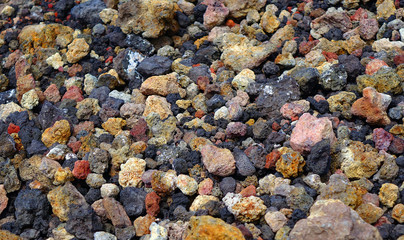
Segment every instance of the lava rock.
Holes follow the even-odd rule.
[[[98,23],[102,23],[101,18],[100,20],[99,14],[102,10],[106,8],[106,7],[105,3],[101,0],[91,0],[77,5],[71,9],[71,14],[73,18],[79,21],[92,25],[94,25]]]
[[[139,188],[130,187],[126,187],[121,190],[120,195],[120,201],[129,217],[137,217],[143,215],[145,211],[145,204],[146,194],[147,194],[143,189]]]
[[[102,226],[101,219],[96,214],[90,205],[87,204],[79,205],[74,204],[70,206],[70,210],[68,215],[68,219],[65,227],[67,231],[72,234],[81,239],[89,240],[93,239],[94,233],[103,229],[103,224]]]
[[[147,58],[140,62],[138,66],[137,65],[137,70],[142,76],[146,78],[151,76],[155,76],[167,74],[170,72],[171,68],[172,60],[166,57],[155,55],[154,56]]]
[[[328,140],[322,140],[314,145],[310,153],[307,157],[306,164],[310,171],[311,171],[316,174],[321,175],[328,173],[331,164],[330,145]]]

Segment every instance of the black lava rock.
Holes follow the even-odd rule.
[[[19,132],[18,131],[18,136],[19,136],[24,147],[27,148],[30,146],[32,141],[40,141],[42,132],[41,134],[41,130],[35,127],[29,127],[22,126]]]
[[[221,107],[225,105],[226,103],[226,99],[225,101],[222,95],[215,94],[215,95],[206,101],[206,104],[208,108],[208,111],[212,111]]]
[[[256,171],[256,170],[253,164],[249,159],[245,153],[241,150],[237,148],[234,148],[233,150],[233,154],[236,164],[237,169],[239,174],[243,176],[248,176],[253,175]]]
[[[198,77],[205,76],[209,78],[210,80],[212,79],[210,73],[209,67],[205,65],[199,65],[201,66],[192,67],[189,72],[188,75],[193,82],[197,83]]]
[[[188,165],[186,160],[182,158],[177,158],[173,160],[173,167],[177,174],[187,174],[188,172]]]
[[[39,190],[35,189],[23,189],[18,193],[17,197],[14,202],[16,221],[15,223],[20,229],[32,226],[35,229],[40,231],[44,234],[48,229],[48,225],[50,214],[50,205],[47,199],[46,195]]]
[[[90,205],[86,204],[82,205],[77,205],[75,204],[70,206],[70,210],[68,214],[68,220],[65,227],[67,231],[75,236],[80,239],[90,240],[94,238],[94,233],[103,229],[103,224],[102,226],[101,220],[96,214]]]
[[[365,71],[365,67],[360,63],[360,61],[356,56],[352,55],[339,55],[338,58],[339,64],[343,65],[348,76],[348,79],[354,80],[357,76],[361,74]]]
[[[58,17],[61,18],[62,18],[66,17],[68,13],[74,6],[74,0],[60,0],[56,2],[53,8],[58,13]]]
[[[219,185],[220,187],[221,192],[222,191],[224,197],[227,193],[231,192],[234,192],[236,188],[236,180],[234,178],[230,177],[226,177],[224,178],[223,178]]]
[[[328,32],[323,35],[325,38],[331,41],[332,40],[342,40],[343,38],[343,31],[341,29],[337,28],[331,28]]]
[[[317,101],[313,98],[312,97],[308,97],[307,100],[310,104],[310,107],[315,110],[319,111],[321,114],[325,114],[325,113],[329,112],[329,105],[328,101],[324,100]]]
[[[106,7],[105,3],[101,0],[91,0],[77,5],[71,9],[71,14],[73,18],[80,21],[91,25],[92,26],[98,23],[102,23],[101,18],[100,20],[99,14],[102,10],[106,8]]]
[[[322,140],[314,145],[310,153],[307,158],[306,163],[309,170],[316,174],[321,175],[327,174],[330,168],[331,159],[330,150],[330,145],[329,141],[325,140]]]
[[[100,199],[101,199],[101,193],[100,189],[90,188],[86,195],[85,194],[85,199],[87,203],[92,204],[96,201]]]
[[[275,63],[271,61],[267,61],[263,66],[262,71],[267,77],[271,77],[270,76],[278,74],[280,70],[279,66],[275,64]]]
[[[212,46],[210,46],[203,48],[199,48],[192,59],[192,63],[195,64],[201,63],[209,65],[211,65],[212,62],[216,60],[220,57],[220,53],[216,47]]]
[[[120,193],[120,201],[124,207],[125,210],[129,217],[137,217],[142,215],[145,211],[145,200],[147,193],[142,189],[140,188],[128,187],[127,188],[123,188]]]
[[[172,61],[172,60],[166,57],[162,56],[154,55],[154,56],[147,58],[144,59],[137,67],[137,71],[141,74],[146,78],[152,76],[163,75],[169,73],[171,69]]]
[[[286,201],[286,197],[285,197],[278,195],[272,195],[274,196],[270,196],[270,202],[271,206],[275,207],[279,210],[283,208],[287,208],[288,206]]]
[[[55,122],[64,118],[64,115],[63,110],[58,108],[51,103],[47,101],[45,101],[37,118],[37,120],[42,128],[43,130],[52,126]]]
[[[300,97],[300,93],[299,86],[295,79],[286,76],[278,80],[270,82],[264,85],[258,84],[250,84],[247,89],[247,92],[251,95],[255,93],[259,94],[255,101],[257,105],[257,109],[253,110],[259,112],[259,115],[264,115],[270,118],[273,118],[281,115],[279,111],[282,106],[287,102],[298,100]]]
[[[47,148],[41,141],[34,139],[31,143],[27,148],[27,153],[31,156],[36,154],[40,154],[41,155],[47,151]]]
[[[191,24],[191,20],[189,19],[187,15],[179,11],[174,12],[176,13],[176,20],[177,20],[179,25],[181,26],[179,27],[185,28]]]

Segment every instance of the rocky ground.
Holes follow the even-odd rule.
[[[404,0],[394,0],[103,0],[3,0],[0,9],[0,239],[33,239],[66,240],[74,239],[119,240],[137,239],[148,240],[254,239],[265,240],[404,239]]]

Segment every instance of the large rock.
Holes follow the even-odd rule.
[[[28,25],[22,29],[18,37],[20,45],[25,53],[33,53],[36,49],[40,47],[45,48],[52,48],[58,45],[62,47],[66,47],[73,39],[73,35],[74,30],[68,26],[64,26],[60,24],[47,24],[49,25],[41,24],[36,25]]]
[[[48,200],[51,204],[53,213],[58,217],[60,221],[68,221],[68,216],[70,209],[71,204],[82,205],[86,203],[86,201],[82,194],[69,182],[64,185],[56,188],[49,192],[47,196]]]
[[[346,32],[352,28],[352,24],[350,19],[348,15],[343,9],[335,10],[335,8],[330,8],[326,13],[315,19],[311,22],[311,32],[310,32],[314,38],[320,38],[323,34],[327,33],[330,29],[334,28],[338,28],[344,32]]]
[[[182,89],[177,82],[178,74],[176,73],[172,73],[170,74],[159,76],[154,76],[150,77],[143,82],[141,86],[140,91],[145,95],[156,95],[167,96],[168,94],[181,93],[180,95],[186,96],[185,95],[185,90]]]
[[[235,172],[235,160],[230,150],[226,149],[219,148],[213,145],[207,144],[201,148],[202,160],[205,166],[209,172],[215,175],[222,176],[229,176]]]
[[[72,17],[75,19],[88,24],[94,25],[102,22],[100,16],[99,18],[99,14],[103,9],[107,8],[103,0],[89,0],[89,1],[83,2],[80,4],[72,8],[71,13]]]
[[[366,118],[366,122],[370,124],[381,125],[388,125],[391,121],[387,115],[386,110],[391,101],[391,96],[382,93],[378,93],[374,88],[370,87],[363,88],[363,97],[354,102],[351,108],[352,114],[358,116]]]
[[[265,0],[225,0],[223,1],[225,5],[230,11],[230,16],[236,18],[238,18],[246,16],[249,11],[252,10],[259,10],[263,7],[265,6],[266,2]]]
[[[216,38],[214,42],[219,48],[222,52],[221,59],[225,65],[237,71],[241,71],[246,68],[252,69],[258,66],[271,54],[276,51],[276,47],[274,44],[267,42],[268,43],[259,44],[254,40],[250,40],[245,36],[232,33],[224,33]]]
[[[252,85],[251,83],[248,89],[247,87],[247,91],[253,95],[258,95],[255,101],[258,109],[262,114],[266,115],[270,118],[277,117],[281,116],[280,110],[283,105],[288,102],[300,99],[300,91],[298,83],[294,79],[286,76],[278,80],[271,82],[265,85],[258,84]]]
[[[327,118],[317,118],[308,113],[304,113],[300,118],[292,132],[290,142],[291,147],[296,151],[305,154],[309,153],[314,145],[322,140],[327,139],[330,141],[331,145],[336,142],[336,138],[333,130],[331,121]]]
[[[382,238],[376,228],[362,220],[356,212],[338,200],[318,200],[311,208],[309,218],[298,221],[290,233],[289,237],[293,240],[307,239],[318,240],[350,239],[367,240],[381,240]]]
[[[119,7],[119,16],[117,22],[124,33],[132,33],[138,34],[142,33],[142,36],[146,38],[157,38],[170,29],[175,30],[178,24],[174,19],[175,13],[175,3],[171,0],[132,0],[122,4]]]
[[[185,233],[185,240],[196,240],[203,239],[208,240],[221,239],[244,240],[244,236],[238,228],[228,224],[223,221],[223,220],[209,216],[199,216],[197,217],[192,217],[189,223],[189,227]]]

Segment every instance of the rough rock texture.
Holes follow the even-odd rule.
[[[213,239],[228,239],[241,240],[245,239],[241,231],[237,228],[231,225],[225,223],[223,220],[209,216],[201,216],[197,217],[191,217],[189,224],[189,228],[185,231],[185,240]]]
[[[271,43],[266,43],[255,46],[252,41],[247,38],[243,36],[232,33],[225,33],[216,38],[214,42],[223,52],[221,58],[225,65],[230,67],[236,71],[241,71],[246,68],[253,68],[259,65],[271,54],[276,50],[275,46]]]
[[[319,200],[310,208],[310,214],[307,219],[299,220],[288,236],[292,239],[344,239],[348,238],[361,239],[377,239],[381,240],[382,239],[377,229],[369,224],[363,221],[356,212],[338,200]],[[321,222],[321,226],[317,224]]]
[[[358,116],[366,118],[366,122],[377,125],[388,125],[391,121],[387,115],[386,110],[391,101],[391,96],[382,93],[378,93],[375,89],[371,87],[363,88],[363,97],[354,102],[351,108],[352,114]]]
[[[310,152],[312,147],[318,142],[327,138],[330,142],[330,144],[334,144],[336,138],[332,128],[332,124],[330,120],[326,118],[317,118],[308,113],[304,113],[300,118],[292,132],[290,142],[291,147],[295,150],[301,153],[306,154]]]
[[[219,148],[213,145],[207,145],[201,147],[202,161],[209,172],[215,175],[222,176],[229,176],[235,172],[235,161],[233,156],[230,150],[226,149]]]
[[[174,30],[178,23],[174,20],[175,4],[172,0],[162,0],[164,1],[156,0],[149,1],[143,0],[139,1],[133,0],[120,5],[119,6],[119,16],[117,20],[118,25],[119,25],[124,33],[129,33],[142,34],[143,37],[148,38],[157,38],[170,29]]]

